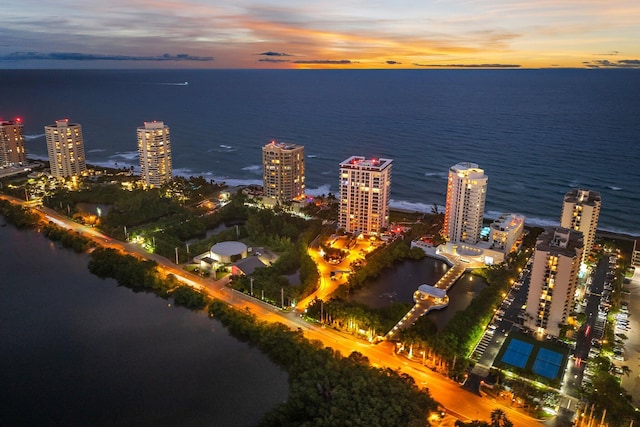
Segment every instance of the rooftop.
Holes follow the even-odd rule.
[[[583,236],[581,232],[561,227],[548,227],[538,238],[536,246],[536,250],[539,250],[565,256],[572,257],[576,255],[578,250],[582,250],[583,246]]]
[[[367,159],[362,156],[352,156],[339,164],[341,168],[360,168],[380,170],[384,169],[392,163],[392,159],[380,158],[375,158]]]
[[[281,142],[273,140],[266,144],[263,148],[263,149],[267,149],[275,147],[281,150],[294,150],[303,147],[303,146],[291,143]]]

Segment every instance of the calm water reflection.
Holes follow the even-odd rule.
[[[413,294],[421,284],[434,285],[445,273],[449,268],[445,263],[436,259],[426,257],[421,260],[408,260],[390,269],[383,271],[379,277],[371,281],[367,287],[357,290],[352,297],[353,300],[366,304],[372,307],[383,307],[397,301],[413,304]],[[448,292],[450,303],[448,307],[442,310],[429,313],[428,316],[437,324],[439,331],[443,328],[456,312],[465,309],[476,295],[486,286],[486,282],[481,278],[466,273]]]
[[[168,302],[149,294],[134,293],[110,280],[100,280],[87,271],[87,257],[59,248],[37,233],[17,231],[12,225],[0,229],[0,425],[20,426],[25,425],[135,425],[244,426],[255,425],[269,409],[286,399],[288,394],[287,375],[258,351],[230,337],[221,325],[204,314],[168,306]]]

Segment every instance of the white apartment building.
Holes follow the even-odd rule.
[[[524,228],[525,217],[522,215],[510,213],[504,213],[491,224],[490,227],[489,239],[490,249],[501,251],[506,254],[511,252],[516,249],[515,247],[516,243],[523,234]]]
[[[26,155],[24,145],[23,124],[20,118],[15,119],[17,120],[7,121],[0,121],[0,167],[6,166],[21,165],[26,162]]]
[[[568,192],[564,197],[560,223],[561,227],[568,228],[582,232],[584,237],[584,249],[581,261],[584,264],[587,260],[594,243],[601,205],[601,198],[600,193],[592,190],[575,189]]]
[[[147,188],[151,188],[160,186],[173,179],[172,172],[172,164],[170,138],[170,128],[161,121],[154,121],[152,122],[144,122],[144,126],[137,128],[138,151],[140,160],[141,176],[142,181]]]
[[[559,336],[561,327],[566,321],[574,306],[574,296],[577,285],[583,246],[583,237],[581,232],[561,227],[549,227],[540,235],[536,244],[531,272],[526,308],[525,326],[540,334]]]
[[[476,163],[463,162],[452,166],[449,171],[447,189],[444,224],[443,230],[447,241],[455,243],[459,242],[474,245],[479,241],[483,221],[487,184],[488,178]]]
[[[340,192],[339,227],[350,233],[377,234],[389,225],[389,199],[390,193],[392,160],[383,158],[377,159],[367,159],[361,156],[353,156],[340,163],[340,180],[339,184]]]
[[[305,193],[305,168],[304,147],[295,144],[272,141],[262,147],[263,179],[263,196],[273,198],[277,202],[285,202],[303,197]]]
[[[68,119],[56,120],[55,125],[45,126],[45,134],[49,158],[51,175],[60,178],[79,176],[86,171],[86,163],[82,131],[81,125],[76,123],[69,123]]]

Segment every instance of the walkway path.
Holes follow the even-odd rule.
[[[446,297],[447,304],[437,304],[432,297],[423,299],[414,297],[415,304],[411,309],[385,336],[385,339],[389,339],[402,328],[412,325],[422,316],[435,309],[442,309],[448,305],[448,297]],[[459,257],[450,255],[445,255],[449,263],[454,265],[437,281],[434,287],[446,291],[461,277],[468,268],[472,268],[477,266],[466,261],[462,261]]]

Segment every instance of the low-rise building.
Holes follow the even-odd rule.
[[[490,248],[501,251],[508,254],[515,249],[516,242],[520,239],[524,230],[525,217],[522,215],[510,213],[504,213],[494,221],[490,226],[490,231],[489,238]]]

